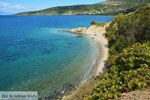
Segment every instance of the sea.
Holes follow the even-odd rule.
[[[59,94],[64,90],[75,87],[87,78],[88,78],[89,74],[92,70],[96,61],[98,53],[98,48],[96,44],[89,38],[85,36],[77,36],[76,34],[64,32],[64,30],[80,27],[89,27],[91,21],[104,22],[109,22],[112,20],[112,16],[76,15],[69,16],[63,15],[55,16],[0,16],[0,91],[38,91],[39,98],[43,98],[47,97],[49,98],[53,98]]]

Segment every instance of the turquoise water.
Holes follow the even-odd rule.
[[[82,81],[87,75],[94,64],[98,50],[96,45],[92,42],[86,37],[78,37],[74,34],[68,33],[63,32],[62,30],[72,28],[84,26],[89,26],[89,23],[93,20],[104,22],[108,22],[112,20],[112,17],[108,16],[21,16],[0,16],[0,91],[38,91],[40,97],[44,97],[49,95],[53,95],[70,85],[76,85]]]

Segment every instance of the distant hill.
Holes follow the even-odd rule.
[[[86,5],[80,5],[66,6],[54,7],[50,8],[37,11],[34,11],[24,12],[16,14],[17,15],[73,15],[88,14],[86,15],[91,14],[98,14],[102,15],[106,14],[104,15],[110,14],[108,15],[113,15],[117,14],[121,12],[123,13],[127,13],[131,11],[133,11],[140,6],[145,4],[150,3],[150,0],[108,0],[106,1],[94,4]]]

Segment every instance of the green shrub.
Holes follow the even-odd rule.
[[[133,90],[144,88],[150,85],[150,26],[150,5],[141,8],[134,12],[127,15],[125,15],[121,14],[114,18],[109,27],[106,29],[107,31],[106,37],[108,38],[109,46],[109,56],[108,60],[111,66],[107,73],[104,76],[100,81],[98,86],[96,86],[93,90],[93,92],[89,97],[90,100],[99,100],[116,99],[124,92],[135,91]]]
[[[123,49],[123,52],[117,55],[116,60],[115,58],[115,63],[106,74],[102,80],[101,80],[99,85],[98,86],[94,88],[93,93],[89,98],[89,99],[94,100],[99,100],[97,99],[103,100],[110,99],[114,99],[118,98],[121,94],[121,93],[135,90],[136,89],[144,88],[145,87],[149,84],[150,76],[150,42],[142,44],[137,43],[130,47],[125,49]]]
[[[89,24],[91,25],[95,25],[96,23],[97,22],[93,21]]]
[[[98,27],[99,26],[103,27],[106,23],[100,22],[98,23],[94,21],[93,20],[90,24],[90,25],[94,25]]]
[[[132,45],[134,43],[139,42],[143,43],[141,42],[149,41],[150,39],[150,16],[150,6],[147,6],[143,7],[134,12],[127,15],[125,15],[121,14],[114,18],[112,22],[108,28],[107,29],[107,33],[106,37],[107,37],[109,42],[110,54],[116,54],[121,52],[123,48],[125,48]]]

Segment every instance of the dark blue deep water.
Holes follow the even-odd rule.
[[[112,17],[108,16],[0,16],[0,91],[38,91],[40,96],[40,97],[49,95],[53,95],[57,91],[61,91],[65,87],[69,85],[75,85],[82,81],[90,70],[94,64],[98,50],[96,44],[92,43],[87,37],[78,37],[74,34],[68,33],[63,32],[62,30],[71,28],[80,27],[88,27],[91,21],[93,20],[101,22],[108,22],[112,20]]]

